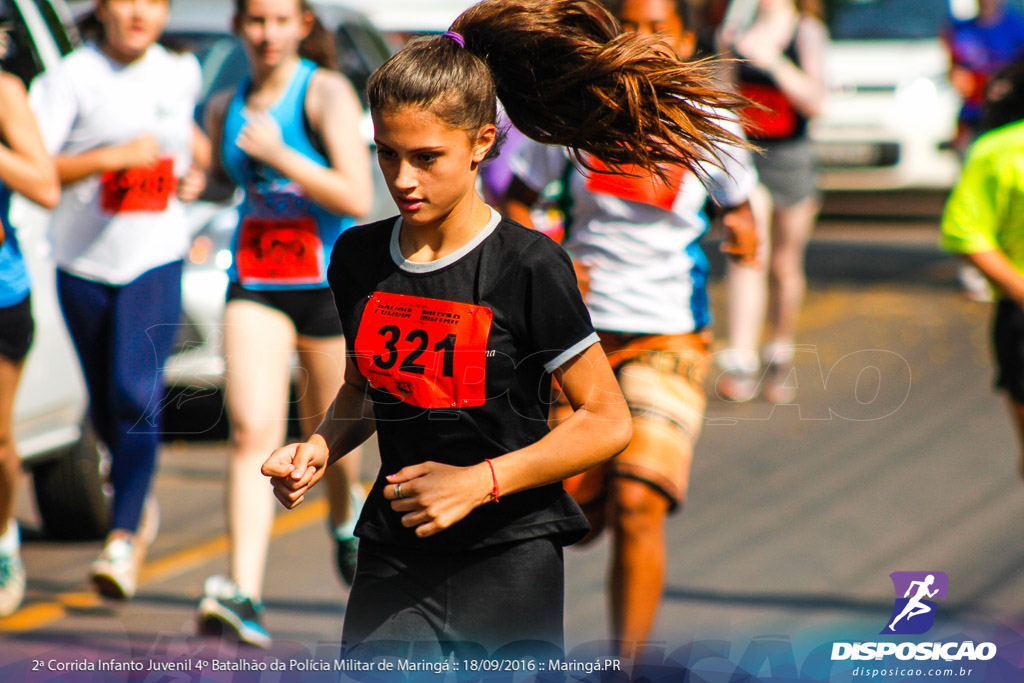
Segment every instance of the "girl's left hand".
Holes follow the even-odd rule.
[[[393,510],[403,513],[402,524],[407,527],[414,527],[418,537],[426,537],[437,533],[451,526],[462,519],[477,507],[491,500],[493,484],[490,467],[484,462],[468,467],[458,467],[432,462],[426,462],[404,468],[394,475],[388,475],[383,495],[390,501]],[[396,488],[401,496],[396,495]]]
[[[236,143],[241,150],[254,159],[272,165],[273,158],[284,148],[284,144],[281,130],[277,122],[268,113],[264,112],[250,117],[237,136]]]
[[[186,203],[194,201],[201,195],[206,186],[206,173],[199,167],[193,165],[189,169],[185,176],[179,181],[178,188],[178,196],[179,200]]]

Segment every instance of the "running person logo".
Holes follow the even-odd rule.
[[[894,586],[896,598],[892,614],[886,627],[879,633],[884,634],[902,634],[909,635],[925,633],[933,626],[936,613],[936,600],[945,600],[950,578],[945,573],[937,571],[919,572],[902,571],[890,573],[890,577]]]

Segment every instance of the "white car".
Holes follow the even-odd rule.
[[[828,23],[831,41],[826,59],[826,74],[829,90],[823,114],[811,123],[810,132],[821,166],[820,187],[831,190],[904,189],[949,189],[959,173],[959,161],[949,145],[955,134],[960,98],[948,80],[949,57],[939,36],[950,15],[947,0],[841,0],[830,4]]]
[[[34,342],[26,362],[14,406],[14,435],[17,449],[26,467],[32,472],[38,510],[47,533],[54,538],[101,538],[109,527],[109,490],[104,481],[110,458],[93,435],[86,417],[88,400],[79,365],[57,302],[54,264],[45,233],[48,221],[46,212],[17,195],[12,199],[11,219],[32,278],[32,309],[36,327]],[[34,76],[57,61],[74,47],[77,37],[66,8],[60,0],[9,0],[0,7],[0,21],[8,27],[0,66],[28,83]]]
[[[408,36],[414,34],[445,32],[463,11],[476,4],[477,0],[346,0],[346,4],[362,13],[381,31],[396,37],[395,45]]]

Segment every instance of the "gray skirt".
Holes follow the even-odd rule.
[[[775,141],[755,141],[757,145],[763,149],[763,153],[755,155],[754,159],[761,183],[768,189],[777,208],[791,207],[806,199],[817,196],[818,190],[816,181],[817,167],[811,144],[808,138],[804,137],[793,140]]]

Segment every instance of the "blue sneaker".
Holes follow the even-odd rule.
[[[25,569],[19,554],[17,552],[9,555],[0,555],[0,617],[6,617],[12,615],[20,606],[24,598],[26,583]]]
[[[225,629],[237,636],[239,641],[265,649],[270,647],[272,640],[269,634],[262,624],[263,606],[242,593],[234,582],[230,578],[217,574],[207,579],[204,585],[205,595],[201,601],[198,610],[198,624],[200,632],[207,635],[223,633]]]

